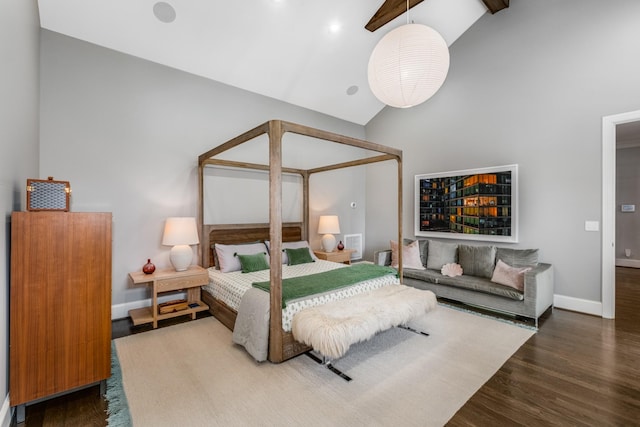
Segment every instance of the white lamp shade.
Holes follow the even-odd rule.
[[[324,215],[320,216],[318,229],[318,234],[339,234],[340,232],[339,220],[337,215]]]
[[[193,258],[193,249],[188,245],[198,244],[199,240],[195,218],[191,217],[172,217],[166,219],[162,243],[164,245],[173,246],[170,252],[170,261],[176,271],[182,271],[187,270]]]
[[[378,99],[387,105],[400,108],[408,108],[424,102],[436,93],[445,81],[448,72],[450,59],[447,44],[440,34],[428,26],[417,24],[406,24],[387,33],[378,43],[371,54],[368,66],[368,79],[371,90]]]
[[[199,243],[197,228],[195,218],[191,217],[172,217],[166,219],[162,243],[164,245],[170,246],[181,245],[191,245]]]

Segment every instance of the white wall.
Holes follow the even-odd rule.
[[[541,260],[555,265],[555,292],[564,305],[583,302],[596,313],[601,303],[600,232],[585,232],[585,220],[601,221],[601,121],[603,116],[637,110],[640,104],[640,57],[633,52],[640,52],[640,1],[619,0],[603,3],[596,0],[513,0],[508,8],[494,15],[485,15],[452,45],[450,73],[442,89],[430,100],[419,106],[404,110],[387,107],[366,126],[367,139],[401,148],[404,152],[404,233],[411,237],[413,228],[413,178],[415,174],[519,163],[520,193],[520,243],[514,246],[539,248]],[[395,220],[395,210],[385,206],[388,192],[395,194],[394,183],[379,177],[385,171],[377,166],[369,168],[367,178],[367,219],[368,251],[385,248],[393,234],[385,225]]]
[[[618,149],[616,153],[616,255],[617,265],[631,267],[640,267],[640,147]],[[622,212],[621,207],[623,205],[635,204],[636,212]],[[625,254],[625,249],[629,249],[631,253],[627,258]]]
[[[160,268],[169,266],[169,248],[160,245],[165,217],[173,216],[195,216],[197,205],[197,155],[270,119],[283,119],[359,138],[365,137],[363,127],[189,74],[48,31],[41,30],[41,127],[40,176],[71,181],[73,211],[111,211],[114,216],[113,239],[113,299],[115,317],[126,316],[126,310],[144,302],[149,295],[146,289],[131,287],[126,274],[140,269],[149,257]],[[345,218],[343,233],[364,232],[364,209],[352,211],[347,201],[358,200],[364,208],[365,168],[356,168],[343,175],[329,175],[315,184],[321,190],[331,189],[334,198],[322,207],[325,213],[336,213]],[[233,213],[236,202],[252,195],[221,186],[218,191],[225,196],[216,207]],[[323,201],[322,190],[312,203],[315,207]]]
[[[10,215],[12,211],[24,209],[26,179],[37,176],[38,162],[38,103],[39,21],[36,0],[22,0],[18,1],[2,0],[0,4],[0,56],[2,63],[0,67],[0,211],[5,219],[0,231],[0,426],[8,426],[10,415],[8,398],[9,302]]]

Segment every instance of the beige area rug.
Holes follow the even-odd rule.
[[[442,426],[500,367],[534,332],[510,324],[440,306],[417,325],[431,335],[427,337],[398,328],[379,334],[368,342],[355,345],[342,359],[335,361],[334,365],[352,377],[353,381],[347,382],[305,355],[280,364],[256,363],[242,348],[232,344],[230,331],[214,318],[206,318],[118,339],[115,341],[122,370],[124,388],[134,426]]]

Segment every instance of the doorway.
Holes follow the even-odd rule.
[[[616,178],[616,127],[622,124],[640,121],[640,110],[625,113],[602,117],[602,157],[603,161],[602,190],[602,258],[601,262],[602,280],[602,318],[615,319],[615,250]]]

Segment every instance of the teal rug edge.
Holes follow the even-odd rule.
[[[122,381],[122,373],[115,343],[112,339],[111,344],[111,375],[107,380],[106,392],[105,397],[108,403],[107,410],[107,425],[110,427],[129,427],[133,426],[128,403]]]

